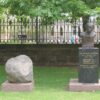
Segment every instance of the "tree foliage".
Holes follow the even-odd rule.
[[[30,1],[32,0],[7,0],[7,5],[6,3],[5,7],[8,8],[9,13],[13,15],[21,16],[24,15],[28,15],[29,10],[31,6],[32,6]]]
[[[63,17],[61,15],[62,13],[66,13],[68,14],[67,18],[65,15],[66,20],[69,16],[72,20],[73,23],[74,21],[78,19],[76,18],[83,17],[84,22],[87,23],[88,20],[85,20],[89,18],[89,16],[97,14],[97,10],[98,12],[100,9],[99,9],[95,7],[100,7],[100,0],[1,0],[2,3],[0,3],[1,4],[3,4],[2,6],[0,5],[0,13],[2,12],[2,8],[5,7],[7,9],[8,9],[9,14],[20,16],[29,16],[34,17],[39,16],[43,18],[44,21],[46,18],[47,22],[48,22],[52,20],[58,19]]]
[[[100,7],[96,7],[97,15],[97,22],[100,26]]]
[[[95,7],[99,6],[99,0],[2,0],[0,1],[7,2],[6,4],[5,2],[5,8],[6,6],[9,10],[9,13],[19,15],[26,15],[37,16],[41,16],[56,17],[54,18],[61,16],[61,13],[67,13],[72,14],[70,15],[74,17],[78,16],[82,16],[88,14],[90,15],[92,13],[88,13],[91,12]]]
[[[6,0],[0,0],[0,20],[2,18],[3,14],[6,10],[4,6],[6,5]]]

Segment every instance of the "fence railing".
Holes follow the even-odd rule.
[[[78,35],[79,35],[80,32],[83,32],[82,24],[83,26],[82,20],[77,21],[75,25],[71,24],[73,23],[68,22],[65,20],[59,20],[53,21],[50,23],[49,23],[46,21],[44,21],[40,18],[35,18],[33,19],[29,18],[24,20],[22,19],[18,19],[14,18],[13,20],[10,20],[7,18],[5,19],[0,20],[0,43],[21,44],[52,44],[79,44],[81,41]],[[100,42],[100,26],[95,23],[97,22],[93,21],[92,21],[95,25],[95,32],[97,33],[96,35],[95,42],[98,43]]]

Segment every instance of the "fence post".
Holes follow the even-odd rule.
[[[38,44],[38,17],[36,17],[36,29],[35,27],[36,31],[35,29],[36,33],[35,31],[36,35],[36,44]]]
[[[21,27],[21,34],[22,36],[23,32],[22,29],[23,31],[22,27],[23,29],[22,25],[23,21],[22,23],[22,15],[21,18],[21,24],[20,29]],[[21,44],[23,44],[23,40],[21,38]]]

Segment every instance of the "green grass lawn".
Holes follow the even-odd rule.
[[[71,68],[59,67],[61,68],[57,67],[34,67],[34,75],[35,87],[34,91],[30,92],[4,92],[0,91],[0,100],[100,100],[100,91],[94,92],[72,92],[68,91],[68,84],[70,79],[72,78],[76,78],[77,76],[77,69]],[[5,71],[4,70],[4,66],[0,66],[0,84],[2,84],[6,79]]]

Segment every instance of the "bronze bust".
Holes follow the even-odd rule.
[[[93,47],[94,45],[94,39],[96,35],[96,33],[94,31],[94,25],[89,23],[88,23],[86,27],[87,27],[86,30],[86,32],[81,33],[80,36],[82,39],[82,47],[89,48]]]

